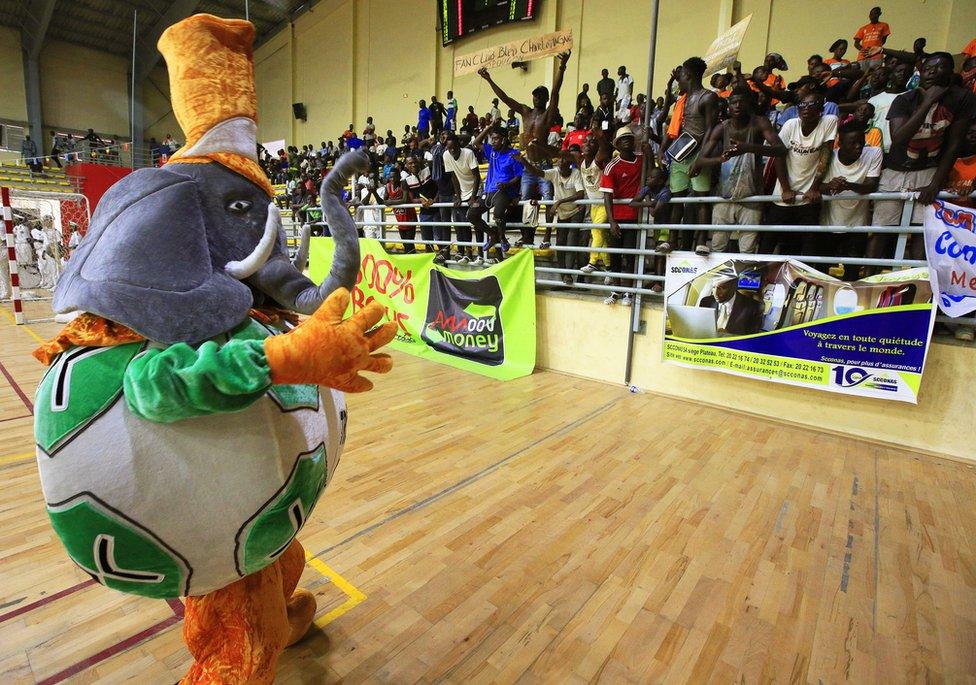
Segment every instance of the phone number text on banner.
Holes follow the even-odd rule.
[[[447,365],[502,380],[507,380],[531,374],[535,367],[536,351],[536,319],[534,289],[534,262],[530,251],[523,251],[497,265],[478,271],[451,270],[434,264],[432,252],[404,255],[387,253],[378,240],[360,239],[361,263],[350,306],[353,313],[375,299],[387,309],[385,319],[397,322],[398,332],[390,347]],[[323,282],[332,263],[334,245],[331,238],[312,238],[310,246],[309,276],[316,283]]]
[[[801,262],[785,258],[741,259],[741,255],[714,254],[704,258],[689,252],[669,255],[666,278],[663,358],[665,362],[834,392],[916,403],[934,320],[933,296],[927,269],[912,269],[846,282],[825,274]]]

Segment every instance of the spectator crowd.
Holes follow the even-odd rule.
[[[592,93],[587,83],[576,96],[571,121],[562,119],[560,91],[569,54],[559,55],[552,90],[539,85],[526,103],[505,92],[485,69],[478,73],[495,93],[489,111],[479,115],[471,105],[463,113],[453,93],[419,101],[417,121],[381,135],[371,116],[359,133],[351,123],[338,139],[259,155],[270,179],[288,185],[283,201],[313,220],[320,177],[345,152],[362,148],[371,158],[371,172],[360,178],[350,201],[366,206],[364,235],[378,237],[383,205],[392,207],[401,239],[415,240],[418,223],[422,241],[436,250],[438,262],[491,263],[513,247],[535,247],[540,202],[548,225],[540,247],[548,247],[555,223],[557,244],[588,247],[592,252],[559,252],[560,277],[568,285],[581,278],[600,278],[615,289],[605,301],[630,300],[620,275],[634,273],[634,256],[601,250],[637,247],[638,231],[631,228],[643,211],[650,222],[688,228],[652,231],[652,248],[661,256],[671,249],[838,257],[832,274],[851,281],[881,269],[843,265],[843,257],[894,258],[896,233],[846,233],[823,227],[892,226],[901,224],[904,200],[858,198],[873,191],[917,193],[911,223],[921,223],[921,209],[944,190],[971,207],[976,162],[976,38],[957,54],[929,50],[925,38],[917,38],[909,49],[900,49],[880,7],[874,7],[850,38],[838,37],[824,54],[811,55],[799,71],[775,51],[748,72],[738,62],[724,72],[709,74],[704,60],[692,56],[674,68],[662,95],[649,102],[622,65],[613,79],[605,68]],[[757,195],[775,195],[774,202],[674,203],[673,197],[706,195],[734,201]],[[909,236],[907,257],[924,260],[922,236]],[[513,244],[509,244],[508,223],[527,225]],[[784,230],[749,230],[754,225],[782,226]],[[656,257],[650,267],[662,274],[663,258]]]

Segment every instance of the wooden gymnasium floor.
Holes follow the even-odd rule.
[[[281,659],[281,683],[359,682],[795,682],[830,683],[973,682],[976,678],[976,483],[973,467],[882,447],[548,372],[503,384],[397,354],[397,368],[368,395],[351,398],[350,440],[339,473],[300,538],[315,556],[302,581],[320,596],[319,628]],[[31,396],[42,369],[28,355],[36,340],[57,330],[53,324],[16,328],[0,313],[0,683],[173,683],[188,665],[180,634],[181,604],[126,597],[95,586],[68,561],[47,525],[32,457]]]

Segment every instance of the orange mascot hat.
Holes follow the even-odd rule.
[[[158,47],[166,61],[169,72],[172,105],[177,119],[186,137],[186,144],[169,159],[171,164],[215,162],[247,178],[263,189],[270,197],[274,197],[272,186],[257,162],[256,102],[252,48],[255,32],[254,25],[245,20],[220,18],[209,14],[197,14],[170,26],[159,38]]]

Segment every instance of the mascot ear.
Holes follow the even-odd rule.
[[[81,309],[125,325],[151,340],[164,343],[199,342],[230,329],[244,319],[252,303],[250,288],[213,265],[207,234],[207,221],[197,180],[168,169],[138,169],[113,186],[100,202],[84,240],[68,261],[67,268],[56,289],[53,306],[57,313]]]

